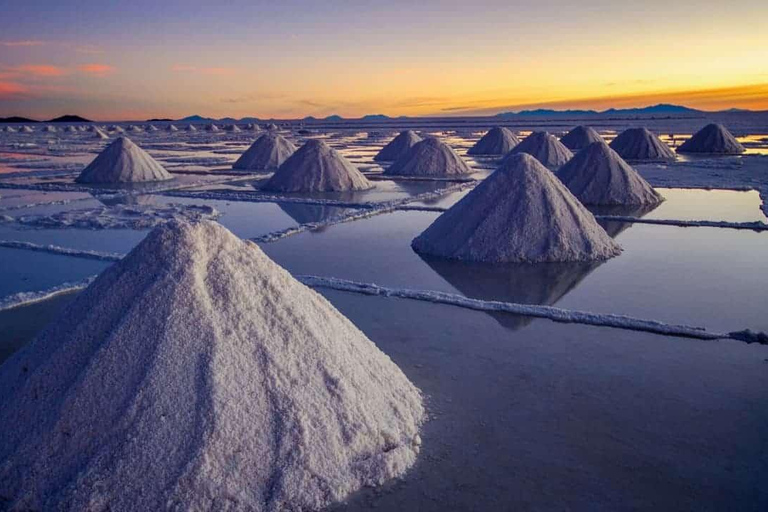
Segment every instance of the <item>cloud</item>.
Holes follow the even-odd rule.
[[[13,82],[6,82],[0,81],[0,100],[14,99],[24,95],[29,90],[24,85]]]
[[[10,71],[26,75],[30,75],[40,77],[56,77],[65,75],[68,72],[63,68],[52,65],[36,65],[28,64],[9,68]]]
[[[11,47],[19,47],[40,46],[45,44],[45,41],[33,40],[18,40],[16,41],[0,41],[0,46]]]
[[[85,64],[78,67],[78,70],[84,73],[95,76],[103,77],[115,72],[116,68],[112,66],[104,64],[90,63],[92,64]]]
[[[204,75],[210,75],[221,76],[234,74],[238,71],[234,68],[222,67],[201,67],[185,65],[172,65],[171,70],[175,72],[183,72],[194,73]]]

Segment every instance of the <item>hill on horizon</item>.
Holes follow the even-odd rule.
[[[684,106],[668,104],[657,104],[655,105],[638,108],[626,108],[622,109],[612,108],[603,111],[570,109],[566,110],[544,109],[524,110],[517,112],[504,112],[496,114],[494,117],[500,118],[523,117],[546,116],[574,116],[597,115],[640,115],[659,114],[663,115],[682,114],[702,114],[706,112]]]

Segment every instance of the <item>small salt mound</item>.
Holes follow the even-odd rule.
[[[0,367],[0,424],[14,427],[0,429],[0,495],[8,509],[63,510],[319,510],[365,486],[375,486],[400,476],[415,462],[420,446],[419,428],[425,416],[420,393],[390,358],[326,300],[269,259],[255,244],[241,240],[215,222],[173,222],[156,229],[125,258],[106,270],[69,305],[57,321]]]
[[[472,169],[450,146],[433,137],[429,137],[416,144],[389,167],[383,174],[388,175],[421,176],[453,176],[471,173]]]
[[[79,183],[126,183],[170,180],[174,177],[169,173],[155,160],[147,153],[125,137],[119,137],[102,151],[81,173],[75,181]]]
[[[146,129],[149,132],[154,132],[158,131],[158,128],[155,126],[151,124],[147,126]]]
[[[108,128],[108,132],[123,133],[126,131],[121,127],[116,125],[113,125]]]
[[[245,129],[249,131],[260,131],[258,125],[254,123],[250,123],[248,124],[247,124]]]
[[[4,132],[9,133],[16,133],[17,131],[16,129],[10,126],[6,126],[3,130]]]
[[[237,125],[232,124],[230,125],[225,126],[225,131],[230,132],[238,132],[242,131],[237,127]]]
[[[524,153],[531,155],[545,166],[551,169],[557,169],[569,160],[574,154],[555,137],[547,132],[533,132],[510,151],[507,155],[509,156]]]
[[[53,133],[59,131],[54,126],[46,125],[48,126],[43,127],[42,131],[45,132],[49,133]]]
[[[190,124],[184,129],[189,132],[193,132],[197,131],[197,128],[192,124]]]
[[[84,132],[88,131],[88,128],[86,126],[82,125],[78,127],[78,129],[79,131]]]
[[[34,130],[31,127],[27,126],[23,126],[20,130],[21,132],[26,133],[33,133]]]
[[[339,153],[321,140],[312,139],[308,141],[283,162],[270,180],[264,186],[262,190],[286,192],[330,192],[364,190],[372,188],[373,184],[353,165],[349,162]]]
[[[175,125],[171,124],[170,124],[166,126],[165,130],[169,132],[175,132],[179,131],[177,127]]]
[[[78,129],[74,126],[70,125],[65,128],[66,133],[67,132],[70,133],[74,133],[78,132]]]
[[[699,131],[681,145],[677,150],[678,153],[696,153],[715,154],[734,155],[742,153],[746,150],[727,129],[723,125],[714,123],[706,126]]]
[[[278,126],[276,124],[272,123],[265,125],[265,129],[268,130],[278,130]]]
[[[582,125],[579,125],[572,129],[565,135],[560,140],[561,143],[572,151],[580,150],[595,142],[602,142],[604,141],[597,131],[590,127]]]
[[[374,158],[375,161],[395,161],[406,153],[409,149],[422,140],[421,137],[411,130],[406,130],[401,132],[391,141],[380,150]]]
[[[278,134],[274,133],[265,133],[258,138],[239,158],[233,165],[233,169],[254,170],[259,170],[276,169],[296,151],[296,146],[286,139]]]
[[[664,199],[628,164],[604,142],[594,142],[579,152],[557,172],[557,176],[583,204],[594,205],[647,205],[660,203]]]
[[[631,128],[622,132],[611,142],[610,147],[616,151],[621,157],[627,160],[637,160],[656,161],[675,160],[675,153],[662,141],[654,134],[645,128]]]
[[[521,142],[512,131],[504,127],[495,127],[490,130],[468,150],[468,154],[473,155],[505,155],[517,145]]]
[[[128,132],[136,133],[140,133],[143,132],[143,129],[138,126],[132,125],[130,125],[127,129]]]
[[[602,260],[618,255],[622,249],[608,235],[591,214],[552,173],[528,153],[508,156],[498,169],[440,217],[412,242],[413,249],[419,253],[446,259],[495,263],[516,262],[546,262]]]
[[[205,130],[211,132],[218,132],[221,130],[214,124],[209,124],[205,126]]]
[[[93,132],[95,138],[104,140],[109,138],[107,134],[106,134],[102,131],[100,129],[96,128]]]

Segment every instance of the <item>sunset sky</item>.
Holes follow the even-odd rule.
[[[641,2],[544,0],[534,2],[425,0],[339,1],[232,1],[164,0],[123,2],[86,0],[76,1],[0,0],[0,116],[21,115],[42,118],[74,113],[101,120],[139,119],[190,115],[289,118],[335,114],[352,117],[378,112],[390,115],[468,115],[540,107],[597,109],[669,102],[710,110],[736,107],[768,110],[768,1],[741,1],[737,8],[725,1],[645,1]]]

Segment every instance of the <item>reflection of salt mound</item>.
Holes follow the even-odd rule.
[[[468,150],[468,154],[473,155],[505,155],[520,142],[513,132],[507,128],[503,127],[495,127],[490,130]]]
[[[170,124],[166,126],[165,130],[169,132],[177,132],[178,130],[179,129],[175,126],[176,125]]]
[[[657,208],[660,203],[655,204],[635,205],[625,205],[595,206],[591,205],[589,209],[594,215],[598,216],[603,215],[625,217],[634,217],[641,218]],[[616,238],[620,234],[627,229],[633,226],[633,224],[625,221],[617,220],[613,220],[606,218],[599,218],[598,222],[612,238]]]
[[[391,141],[380,150],[374,158],[375,161],[395,161],[407,152],[409,149],[422,140],[421,137],[411,130],[406,130],[401,132]]]
[[[322,141],[314,139],[308,141],[288,158],[265,185],[262,190],[288,192],[318,192],[367,190],[373,187],[370,181],[338,152]]]
[[[102,151],[81,173],[75,181],[79,183],[126,183],[169,180],[173,178],[164,168],[147,153],[125,137],[119,137]]]
[[[236,133],[241,131],[237,126],[237,125],[232,124],[230,125],[225,126],[225,131],[230,132]]]
[[[107,139],[109,138],[107,134],[106,134],[102,131],[100,129],[96,128],[93,132],[94,134],[94,138],[100,139],[102,140]]]
[[[696,153],[733,155],[742,153],[746,150],[727,129],[723,125],[714,123],[706,126],[699,131],[681,145],[677,150],[678,153]]]
[[[322,296],[298,282],[251,243],[242,241],[216,223],[174,223],[156,229],[124,259],[108,269],[66,308],[60,319],[0,368],[2,392],[1,424],[16,426],[0,431],[0,492],[11,509],[124,510],[318,510],[364,486],[377,485],[402,474],[413,464],[419,450],[419,427],[425,416],[420,393],[394,363]]]
[[[278,206],[295,221],[299,224],[316,223],[325,222],[332,218],[337,217],[348,210],[337,206],[333,206],[287,202],[278,202]]]
[[[46,125],[48,126],[43,127],[42,132],[50,133],[54,133],[58,131],[54,126]]]
[[[503,263],[508,262],[547,262],[601,260],[618,255],[621,249],[597,223],[594,217],[549,170],[527,153],[507,157],[501,167],[441,216],[412,242],[412,247],[419,253],[442,258],[470,261]]]
[[[657,204],[664,199],[638,173],[604,142],[594,142],[582,150],[557,171],[557,176],[583,204],[596,205],[616,205]]]
[[[431,177],[438,176],[452,176],[471,173],[472,169],[451,147],[434,137],[429,137],[416,144],[402,156],[395,161],[383,174],[388,175],[419,176]]]
[[[233,169],[256,170],[276,169],[296,151],[296,147],[288,140],[276,133],[265,133],[258,138],[238,159],[233,165]]]
[[[479,264],[429,258],[423,258],[426,263],[444,279],[465,296],[480,300],[551,306],[555,304],[578,285],[582,280],[602,263],[590,261],[547,263],[515,263],[499,265]],[[533,321],[532,317],[500,313],[489,314],[504,327],[514,330],[521,329]]]
[[[209,124],[205,126],[205,130],[211,132],[218,132],[221,130],[214,124]]]
[[[648,160],[652,161],[675,160],[675,153],[662,141],[654,134],[645,128],[631,128],[622,132],[611,142],[610,147],[616,151],[621,157],[627,160]]]
[[[597,131],[590,127],[582,125],[579,125],[571,130],[559,140],[562,144],[571,150],[580,150],[595,142],[603,142],[602,138]]]
[[[513,155],[523,153],[531,155],[548,168],[555,169],[561,166],[569,160],[573,155],[571,151],[566,147],[555,137],[547,132],[533,132],[510,151],[507,155]]]
[[[189,124],[185,129],[186,131],[191,132],[196,132],[197,130],[197,129],[193,124]]]

